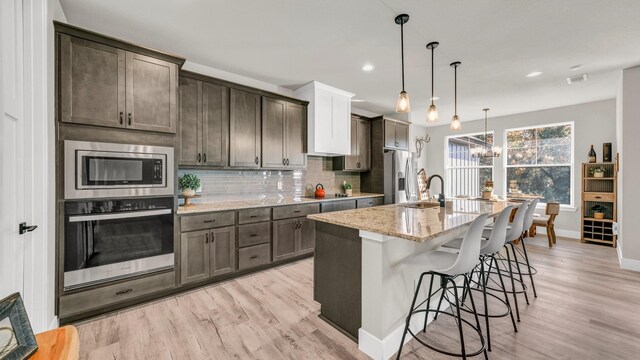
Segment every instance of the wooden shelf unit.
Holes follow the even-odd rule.
[[[581,198],[582,204],[581,237],[581,242],[592,242],[606,244],[616,247],[617,243],[617,236],[613,231],[614,224],[617,220],[617,174],[618,170],[614,162],[608,163],[583,163],[582,168],[582,194]],[[604,219],[595,219],[591,208],[596,205],[600,205],[606,208]],[[594,177],[590,170],[596,167],[603,167],[605,170],[604,177]]]

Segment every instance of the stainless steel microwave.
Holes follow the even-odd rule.
[[[66,140],[64,144],[65,162],[64,186],[65,190],[65,199],[86,199],[116,197],[174,195],[174,149],[168,147],[76,141]]]

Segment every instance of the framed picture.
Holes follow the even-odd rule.
[[[23,302],[19,293],[14,293],[0,301],[0,360],[17,360],[26,359],[34,353],[37,349],[37,343],[24,307]]]

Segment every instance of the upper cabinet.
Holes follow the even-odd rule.
[[[64,24],[56,23],[58,42],[58,55],[57,60],[59,93],[58,98],[59,118],[61,122],[171,133],[176,133],[178,106],[178,69],[185,60],[176,57],[87,31]]]
[[[244,168],[259,168],[261,163],[261,96],[257,94],[231,88],[230,93],[230,166]]]
[[[306,106],[282,100],[266,97],[262,97],[262,168],[283,168],[287,169],[306,168]]]
[[[334,158],[333,164],[334,166],[334,170],[351,171],[369,171],[371,168],[371,122],[367,119],[356,116],[352,116],[351,121],[351,155]]]
[[[190,166],[223,167],[228,166],[229,126],[229,91],[227,87],[199,80],[184,76],[180,76],[179,83],[179,125],[178,132],[180,144],[179,165]]]
[[[313,81],[295,91],[295,96],[310,102],[307,113],[308,117],[308,151],[309,155],[329,156],[351,155],[351,98],[355,95],[333,87]]]
[[[398,120],[388,118],[384,116],[384,147],[389,149],[408,150],[409,148],[409,124],[405,122]]]

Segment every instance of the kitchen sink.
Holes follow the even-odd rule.
[[[420,209],[435,208],[439,207],[439,203],[435,202],[418,202],[416,203],[410,203],[402,204],[403,207]]]

